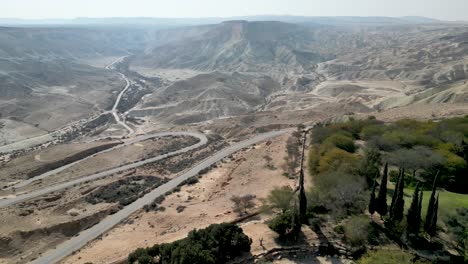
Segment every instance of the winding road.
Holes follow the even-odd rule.
[[[94,174],[64,183],[51,186],[43,189],[18,196],[14,198],[0,200],[0,208],[14,204],[29,199],[55,191],[61,190],[83,182],[99,179],[119,172],[131,169],[150,163],[175,155],[187,152],[207,144],[207,139],[204,134],[193,132],[164,132],[162,133],[158,133],[146,135],[130,140],[120,145],[96,153],[82,159],[45,173],[30,179],[21,182],[13,186],[13,187],[17,188],[26,186],[34,182],[56,174],[83,161],[91,158],[97,155],[115,150],[138,142],[157,137],[172,136],[191,136],[199,139],[199,142],[190,146],[176,151],[144,160],[139,161]]]
[[[88,229],[83,231],[78,235],[59,245],[56,249],[48,251],[41,257],[32,262],[36,264],[46,264],[55,263],[83,247],[89,242],[95,239],[119,223],[133,213],[141,208],[145,205],[150,203],[159,196],[173,189],[186,180],[192,177],[197,176],[200,171],[244,148],[257,143],[294,131],[294,129],[283,130],[265,133],[245,141],[239,142],[216,153],[210,157],[199,163],[189,170],[177,177],[158,187],[149,193],[116,213],[105,218],[99,223]]]
[[[119,105],[122,98],[122,97],[129,88],[130,86],[130,82],[126,76],[122,73],[118,72],[125,81],[126,83],[125,88],[120,91],[111,111],[113,116],[117,123],[124,127],[125,129],[129,131],[129,135],[133,134],[135,131],[129,126],[124,122],[122,120],[119,115],[118,109],[118,105]],[[117,59],[110,64],[105,67],[107,69],[111,69],[113,65],[122,61],[129,56],[125,56]]]
[[[193,132],[167,132],[150,135],[146,135],[141,139],[139,141],[155,137],[170,136],[190,136],[198,138],[200,141],[195,144],[170,153],[165,154],[144,160],[139,161],[129,164],[110,169],[105,171],[90,175],[66,182],[46,187],[42,189],[19,195],[13,198],[5,199],[0,200],[0,208],[9,206],[34,198],[53,192],[62,190],[84,182],[96,180],[105,177],[124,171],[138,167],[150,163],[161,160],[174,155],[185,153],[202,146],[206,144],[208,140],[204,134]],[[52,172],[57,173],[57,170],[63,170],[62,167]],[[44,177],[51,176],[46,174],[40,175]],[[69,167],[70,164],[65,166],[65,169]],[[38,176],[33,179],[37,180]]]
[[[250,139],[236,143],[222,150],[215,153],[208,158],[195,165],[190,169],[183,172],[177,177],[158,187],[139,199],[125,207],[116,213],[108,216],[100,222],[92,227],[81,232],[76,236],[59,245],[57,248],[50,250],[31,263],[44,264],[55,263],[74,252],[112,228],[133,213],[153,201],[159,196],[164,194],[175,188],[184,181],[190,178],[198,175],[201,170],[208,168],[212,165],[221,160],[244,148],[281,135],[294,131],[294,127],[281,130],[260,134]],[[205,145],[208,141],[207,137],[203,134],[195,132],[164,132],[160,133],[150,134],[126,140],[124,144],[96,153],[77,161],[15,185],[15,187],[23,187],[37,180],[48,177],[66,169],[78,163],[95,156],[101,153],[111,151],[141,141],[156,137],[171,136],[191,136],[199,139],[198,143],[173,152],[161,155],[148,159],[121,166],[80,178],[66,182],[46,187],[42,189],[19,195],[12,198],[0,200],[0,208],[9,206],[53,192],[62,190],[86,182],[92,181],[163,159],[175,155],[185,153]],[[116,121],[132,134],[136,131],[127,125],[120,117],[117,108],[122,97],[130,86],[130,82],[124,74],[119,72],[119,73],[126,82],[125,88],[120,92],[112,109],[112,113]],[[122,57],[105,67],[109,69],[116,63],[126,58]]]

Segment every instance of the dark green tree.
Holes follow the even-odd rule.
[[[365,177],[367,184],[368,188],[372,188],[373,182],[376,175],[377,173],[378,175],[380,171],[381,161],[381,154],[379,150],[375,148],[367,148],[366,150],[365,148],[364,156],[361,162],[359,169],[359,174],[364,177]]]
[[[393,220],[400,221],[403,219],[404,213],[404,179],[405,171],[406,170],[402,169],[399,179],[398,185],[396,193],[396,197],[394,205],[392,209],[393,211],[392,216]]]
[[[423,193],[424,193],[422,189],[420,191],[419,197],[418,208],[417,221],[419,224],[419,226],[421,226],[422,214],[422,209]],[[420,229],[419,227],[418,231]]]
[[[375,193],[376,185],[376,179],[374,179],[370,196],[370,199],[368,209],[370,214],[373,215],[375,213],[376,209],[376,197]]]
[[[435,235],[437,230],[438,212],[439,198],[439,194],[437,194],[437,196],[435,200],[432,216],[431,222],[429,227],[428,231],[427,231],[430,236],[434,236]]]
[[[301,220],[301,216],[299,212],[298,211],[297,207],[295,204],[293,211],[292,220],[292,228],[291,233],[293,234],[292,238],[297,238],[297,235],[300,233],[302,224]]]
[[[300,169],[299,186],[299,217],[300,223],[306,223],[307,219],[306,215],[307,211],[307,198],[305,194],[304,181],[304,160],[306,143],[307,135],[307,131],[305,131],[303,136],[302,149],[302,153]]]
[[[376,210],[381,216],[385,216],[386,215],[388,211],[387,200],[387,190],[388,170],[388,163],[386,163],[384,169],[379,191],[378,196],[376,202]]]
[[[420,225],[420,214],[419,207],[420,197],[419,199],[420,191],[420,183],[418,182],[414,192],[411,204],[407,214],[407,229],[408,233],[416,234],[419,233]]]
[[[434,208],[435,204],[436,184],[439,173],[438,171],[433,182],[432,190],[428,205],[427,210],[424,227],[424,230],[429,233],[429,229],[430,230],[433,217]]]
[[[461,144],[461,147],[464,159],[467,164],[468,162],[468,142],[467,144],[465,140],[463,140]]]
[[[389,213],[390,213],[390,218],[392,218],[393,220],[394,214],[394,209],[398,195],[399,186],[401,177],[402,177],[402,170],[400,167],[399,172],[399,173],[395,183],[395,186],[394,191],[392,197]]]
[[[281,238],[286,239],[296,238],[299,233],[301,226],[300,224],[296,206],[294,206],[291,210],[281,213],[271,220],[268,226],[271,230],[275,231]]]

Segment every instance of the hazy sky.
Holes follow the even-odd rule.
[[[133,17],[137,16],[152,17],[221,17],[255,15],[285,15],[326,16],[424,16],[447,20],[468,20],[468,0],[0,0],[0,18],[63,18],[86,17]]]

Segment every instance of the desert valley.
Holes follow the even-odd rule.
[[[461,244],[452,236],[449,217],[459,209],[468,208],[467,162],[468,110],[468,23],[456,23],[418,17],[316,17],[260,16],[214,21],[204,19],[156,24],[133,22],[123,26],[106,24],[104,20],[86,24],[0,26],[0,263],[125,263],[135,249],[182,240],[194,229],[201,230],[213,224],[228,223],[241,228],[250,241],[249,248],[239,258],[210,262],[165,262],[163,253],[149,260],[143,250],[134,256],[137,263],[355,263],[371,249],[404,250],[418,261],[467,261],[467,239]],[[407,230],[388,220],[377,208],[380,218],[367,206],[374,192],[382,191],[384,169],[389,172],[388,203],[400,187],[406,215],[414,190],[424,190],[424,208],[439,176],[437,205],[440,197],[439,221],[424,231],[433,249],[412,247],[415,238],[401,239],[391,230]],[[307,216],[294,239],[286,239],[273,227],[274,219],[300,207],[302,192],[307,193]],[[356,225],[371,222],[379,242],[355,242],[356,232],[350,235],[347,228],[357,215]],[[329,190],[334,183],[319,179],[333,172],[363,176],[356,181],[340,175],[340,183],[350,188],[335,190],[341,197],[328,196],[316,190]],[[289,194],[286,207],[275,204]],[[426,161],[421,165],[411,159],[413,154]],[[347,214],[335,214],[338,207]],[[371,149],[378,149],[373,160]]]

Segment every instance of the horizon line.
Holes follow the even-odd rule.
[[[309,18],[351,18],[355,17],[360,18],[422,18],[435,20],[442,21],[449,21],[427,16],[416,15],[396,16],[381,16],[377,15],[375,16],[367,15],[369,16],[361,15],[337,15],[339,16],[329,15],[318,16],[312,15],[302,15],[280,14],[257,14],[255,15],[246,15],[224,16],[209,16],[177,17],[150,16],[95,16],[97,17],[89,16],[63,17],[32,18],[16,17],[0,17],[0,19],[25,20],[65,20],[88,19],[121,19],[136,18],[159,19],[212,19],[244,17],[266,17],[270,16],[279,17],[286,17]]]

